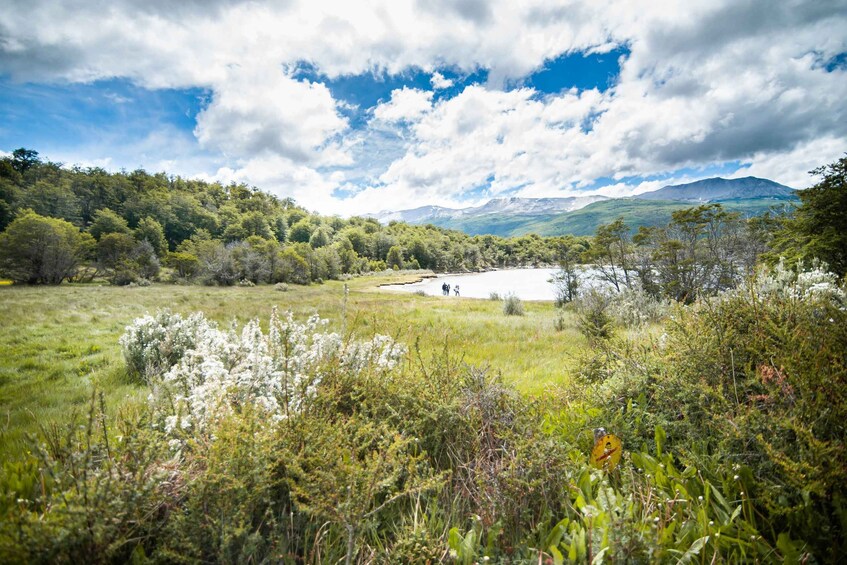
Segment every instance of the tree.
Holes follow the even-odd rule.
[[[219,241],[210,241],[200,247],[198,255],[201,275],[206,283],[227,286],[235,284],[238,280],[238,273],[233,254],[233,244],[225,245]]]
[[[66,180],[60,180],[56,182],[45,180],[37,180],[34,184],[27,186],[25,190],[21,192],[17,205],[23,209],[30,209],[43,216],[60,218],[72,223],[80,223],[81,218],[79,202]]]
[[[112,284],[123,285],[136,281],[141,278],[151,279],[159,275],[160,263],[150,242],[146,240],[138,241],[128,234],[122,233],[110,233],[102,236],[97,244],[97,257],[98,263],[106,272]]]
[[[313,226],[310,220],[306,217],[305,217],[290,225],[291,226],[288,235],[289,242],[297,242],[308,243],[311,237],[313,229]],[[289,222],[291,221],[289,217]]]
[[[386,264],[390,268],[394,269],[399,270],[404,268],[404,262],[402,249],[400,247],[395,245],[390,248],[387,254]]]
[[[559,269],[553,276],[552,281],[554,285],[556,293],[556,303],[560,306],[573,301],[577,296],[580,280],[578,268],[579,258],[584,249],[575,243],[572,237],[567,239],[557,242],[556,248],[557,261],[559,265]]]
[[[309,243],[313,249],[317,249],[325,246],[330,243],[330,236],[328,230],[328,228],[324,226],[320,226],[313,232],[309,239]]]
[[[168,251],[168,247],[163,228],[161,224],[150,216],[142,218],[133,233],[137,241],[148,241],[152,247],[157,256],[161,257]]]
[[[270,277],[272,272],[271,267],[266,254],[261,252],[246,242],[237,242],[230,245],[238,274],[239,280],[248,280],[256,284],[267,281]]]
[[[126,220],[115,212],[109,209],[102,209],[96,211],[93,216],[93,222],[89,228],[89,232],[95,239],[100,240],[104,235],[116,233],[119,234],[130,234],[130,229]]]
[[[12,166],[21,174],[25,173],[26,171],[40,163],[39,155],[37,151],[24,148],[20,148],[13,151],[12,156]]]
[[[300,284],[308,284],[310,281],[311,274],[309,265],[306,260],[289,246],[279,253],[277,261],[277,271],[274,275],[274,279],[281,282]]]
[[[601,225],[597,228],[594,243],[588,253],[588,258],[596,263],[597,270],[602,278],[611,284],[619,291],[622,283],[628,288],[632,287],[630,273],[633,269],[632,264],[631,249],[629,233],[630,229],[621,216],[610,224]]]
[[[180,278],[185,279],[193,277],[197,272],[199,268],[199,261],[196,255],[191,253],[178,251],[169,253],[166,260],[167,265],[175,270]]]
[[[786,221],[783,228],[775,234],[773,250],[770,255],[770,260],[776,262],[781,254],[791,263],[818,259],[825,262],[831,270],[840,276],[847,275],[847,155],[835,162],[815,169],[811,174],[823,177],[815,186],[799,192],[801,203],[792,218]]]
[[[33,284],[58,284],[74,275],[82,262],[89,257],[95,241],[89,234],[81,233],[77,227],[70,223],[60,219],[43,217],[30,210],[26,210],[14,220],[0,236],[0,272],[18,282]]]

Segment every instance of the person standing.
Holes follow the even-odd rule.
[[[460,296],[459,284],[455,285],[454,290],[455,296]]]

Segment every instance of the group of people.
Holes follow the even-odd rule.
[[[442,285],[442,291],[443,295],[448,296],[450,295],[451,285],[445,282]],[[456,297],[460,295],[459,285],[458,284],[453,287],[452,287]]]

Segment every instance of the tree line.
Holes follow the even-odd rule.
[[[674,212],[669,225],[634,229],[621,218],[599,227],[593,238],[565,236],[543,238],[533,234],[510,238],[488,235],[474,236],[433,226],[393,222],[385,227],[372,218],[325,216],[309,212],[289,198],[282,199],[245,184],[226,185],[142,171],[110,173],[100,168],[69,167],[41,159],[36,151],[20,148],[0,162],[0,274],[21,283],[44,284],[102,279],[121,285],[158,278],[164,265],[171,280],[226,285],[242,282],[303,284],[385,269],[427,269],[439,272],[472,271],[498,267],[560,265],[556,278],[560,303],[573,300],[580,290],[581,265],[592,264],[601,279],[616,290],[638,288],[651,295],[685,302],[734,287],[763,260],[772,264],[783,258],[791,264],[820,260],[841,277],[847,270],[847,157],[811,172],[822,178],[817,185],[800,192],[801,205],[792,213],[774,212],[750,219],[723,209],[720,204],[707,204]]]
[[[230,285],[246,280],[254,284],[280,282],[302,284],[384,269],[428,269],[441,272],[471,271],[495,267],[550,265],[557,261],[556,248],[564,238],[473,236],[428,225],[422,227],[394,222],[385,227],[372,218],[356,217],[345,219],[311,213],[288,198],[280,198],[244,184],[225,185],[140,170],[111,173],[99,168],[65,167],[61,164],[42,160],[36,151],[22,148],[0,160],[0,274],[22,283],[43,284],[104,279],[118,285],[159,278],[163,266],[174,280]]]

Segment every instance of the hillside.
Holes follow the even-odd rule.
[[[767,179],[747,177],[739,179],[710,178],[686,184],[672,185],[633,197],[612,199],[596,195],[571,198],[547,198],[537,199],[523,198],[493,199],[484,205],[465,209],[454,209],[432,206],[376,215],[380,221],[399,220],[414,224],[431,224],[439,227],[461,231],[471,235],[519,236],[533,233],[543,236],[572,235],[593,235],[599,225],[608,223],[621,216],[634,230],[638,227],[666,224],[674,211],[700,203],[719,202],[726,209],[740,212],[744,216],[760,215],[774,207],[781,208],[787,205],[796,205],[799,201],[795,190]]]
[[[621,216],[634,230],[639,226],[663,225],[669,222],[674,211],[691,207],[695,203],[676,200],[644,200],[633,198],[629,199],[613,199],[597,202],[575,211],[557,214],[541,214],[534,216],[491,215],[484,217],[431,219],[429,223],[444,228],[462,231],[470,235],[493,235],[509,237],[534,233],[541,236],[551,236],[571,234],[579,236],[593,235],[599,225],[606,224]],[[755,198],[724,201],[719,203],[726,209],[739,212],[744,216],[760,215],[775,207],[792,206],[800,201],[796,199]]]

